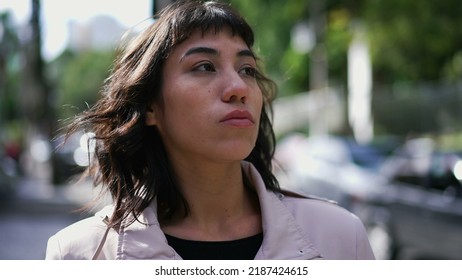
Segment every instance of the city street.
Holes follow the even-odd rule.
[[[55,187],[47,184],[40,180],[27,179],[19,182],[16,195],[8,199],[3,199],[0,203],[0,260],[39,260],[44,259],[47,241],[49,237],[62,228],[90,214],[88,213],[75,212],[80,206],[92,199],[93,191],[88,183]]]

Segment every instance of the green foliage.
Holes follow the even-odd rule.
[[[18,117],[20,113],[18,109],[19,71],[20,58],[18,48],[19,44],[19,40],[13,24],[11,15],[7,12],[5,13],[0,13],[0,101],[0,124],[5,121],[10,121]]]
[[[435,1],[431,0],[412,1],[392,0],[383,1],[377,0],[371,0],[363,2],[363,17],[367,23],[372,46],[374,68],[377,81],[385,83],[396,81],[437,80],[444,79],[447,73],[444,69],[449,68],[462,44],[462,20],[460,16],[462,12],[462,5],[456,0]]]
[[[275,1],[267,0],[256,0],[252,1],[240,0],[230,0],[231,4],[244,15],[254,28],[256,35],[256,44],[261,55],[266,63],[267,69],[272,78],[279,84],[281,96],[299,93],[310,89],[310,54],[299,53],[291,46],[291,33],[293,28],[297,23],[306,22],[310,19],[310,2],[303,0]],[[335,1],[326,1],[326,9],[321,15],[326,19],[325,35],[318,39],[318,43],[324,44],[328,55],[329,75],[332,80],[341,84],[346,79],[346,55],[351,36],[350,25],[353,20],[349,10]]]
[[[451,58],[453,59],[448,60],[443,69],[443,78],[448,81],[453,82],[461,81],[460,80],[462,76],[462,50],[461,50],[454,54],[455,55]]]
[[[116,54],[112,51],[88,51],[83,53],[75,54],[67,50],[52,64],[52,74],[55,78],[58,96],[57,101],[58,115],[62,118],[70,117],[80,112],[95,103],[99,96],[100,89],[103,84],[105,79],[109,76],[112,63]]]
[[[259,0],[254,0],[250,1],[242,0],[229,0],[233,7],[240,11],[249,22],[254,29],[256,37],[256,49],[262,59],[265,63],[265,67],[268,73],[279,85],[281,90],[279,95],[286,95],[308,90],[309,82],[309,58],[305,55],[296,54],[290,45],[291,41],[291,29],[297,23],[306,19],[308,14],[308,3],[304,0],[281,1]]]
[[[462,65],[460,51],[462,44],[462,6],[458,0],[435,1],[431,0],[412,1],[408,0],[351,0],[347,1],[333,0],[323,0],[326,22],[325,33],[320,43],[325,45],[328,57],[329,79],[335,84],[346,83],[347,50],[351,39],[352,26],[359,20],[364,24],[368,33],[373,63],[374,79],[376,84],[384,84],[399,81],[438,80],[444,79],[455,80],[460,79],[462,72]],[[229,0],[251,23],[256,32],[257,45],[267,64],[268,71],[286,92],[282,92],[282,95],[292,94],[309,89],[309,55],[296,54],[290,44],[290,35],[292,27],[298,22],[310,20],[310,1],[303,0],[289,0],[285,1],[275,0]]]
[[[296,52],[293,48],[289,48],[285,52],[281,62],[281,69],[286,70],[283,74],[285,78],[284,82],[281,84],[281,88],[282,92],[289,93],[296,93],[300,92],[307,91],[309,87],[309,78],[310,58],[308,54],[303,54]]]

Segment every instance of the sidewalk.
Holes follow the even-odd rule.
[[[97,189],[93,189],[90,181],[84,181],[77,184],[68,184],[60,186],[54,186],[47,180],[28,177],[16,179],[16,192],[10,196],[4,198],[0,204],[0,229],[1,233],[0,244],[0,260],[44,260],[48,238],[60,230],[78,221],[93,215],[95,211],[100,210],[97,207],[81,211],[81,207],[88,202],[92,201],[97,193]]]
[[[26,178],[19,178],[16,185],[17,187],[15,197],[17,201],[30,202],[65,206],[66,205],[82,206],[92,201],[99,195],[100,188],[94,188],[91,181],[88,179],[78,182],[71,181],[67,184],[63,185],[52,185],[47,179],[24,177]],[[110,203],[110,199],[105,199],[105,203]]]

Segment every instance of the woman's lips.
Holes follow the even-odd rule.
[[[237,127],[250,127],[254,125],[254,120],[252,115],[248,111],[244,110],[234,110],[227,114],[224,118],[220,120],[220,123],[222,123],[226,125]]]

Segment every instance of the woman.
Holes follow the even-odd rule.
[[[331,259],[369,259],[373,257],[363,226],[358,219],[340,207],[324,201],[306,198],[282,191],[271,171],[275,140],[268,113],[275,90],[275,84],[260,72],[252,46],[254,42],[253,32],[245,20],[227,5],[214,2],[179,1],[162,12],[156,22],[146,30],[120,55],[96,105],[76,119],[71,126],[70,133],[82,128],[95,132],[95,157],[88,171],[95,180],[95,184],[105,186],[112,196],[114,203],[90,218],[85,219],[62,230],[49,239],[46,259]]]

